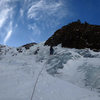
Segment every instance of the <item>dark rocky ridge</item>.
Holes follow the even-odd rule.
[[[30,49],[30,47],[35,45],[38,44],[34,42],[32,43],[26,44],[18,48],[17,49],[18,52],[22,52],[22,51],[23,46],[26,50],[29,49]]]
[[[33,42],[35,43],[31,43],[23,45],[22,47],[25,47],[25,49],[28,49],[32,46],[36,45],[38,43]]]
[[[86,22],[85,23],[81,23],[79,19],[77,22],[73,22],[65,26],[64,26],[60,29],[55,32],[54,35],[51,36],[45,43],[45,45],[53,46],[57,46],[58,44],[62,44],[62,47],[74,48],[81,49],[85,48],[89,48],[93,50],[100,50],[100,25],[91,25]]]

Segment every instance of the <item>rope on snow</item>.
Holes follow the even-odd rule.
[[[31,100],[33,100],[33,99],[35,92],[38,81],[41,74],[45,66],[43,66],[40,71],[38,75],[34,86],[33,89],[31,97]]]

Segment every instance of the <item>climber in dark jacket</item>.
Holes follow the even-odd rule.
[[[39,48],[39,46],[36,51],[35,50],[34,55],[38,54]]]
[[[50,55],[53,55],[54,51],[53,46],[50,46]]]

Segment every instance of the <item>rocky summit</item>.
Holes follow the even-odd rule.
[[[23,48],[24,47],[27,51],[27,49],[31,49],[29,48],[31,47],[37,44],[38,43],[32,42],[34,43],[30,43],[23,45],[22,46],[17,48],[17,51],[21,53]]]
[[[100,25],[93,25],[86,23],[88,22],[81,23],[81,21],[79,20],[75,22],[73,22],[71,23],[65,26],[64,26],[60,29],[55,32],[45,43],[45,45],[53,46],[57,46],[58,44],[62,44],[62,47],[74,48],[79,49],[89,48],[93,50],[98,50],[96,51],[100,50]]]

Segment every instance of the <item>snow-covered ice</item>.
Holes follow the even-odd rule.
[[[38,81],[36,85],[34,94],[32,100],[100,100],[100,95],[99,91],[100,87],[100,52],[97,53],[87,49],[83,50],[71,49],[65,48],[61,48],[61,46],[54,47],[54,55],[49,55],[49,46],[43,46],[43,43],[40,43],[40,44],[33,46],[28,50],[25,50],[23,47],[23,52],[19,54],[16,48],[12,48],[6,47],[2,48],[0,58],[0,100],[31,100],[32,93],[38,76],[40,74]],[[38,54],[34,55],[34,53],[37,49],[39,46],[39,49]]]

